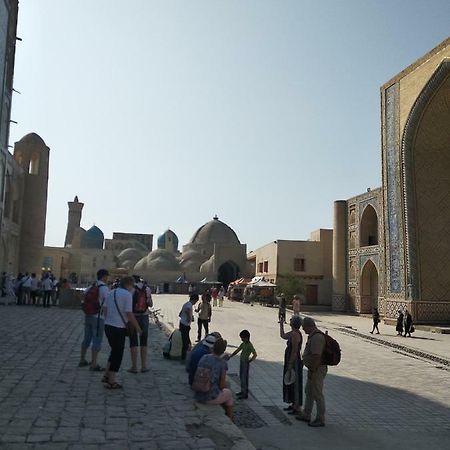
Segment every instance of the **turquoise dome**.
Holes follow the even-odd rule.
[[[81,248],[90,248],[103,249],[104,235],[100,228],[94,225],[83,234],[81,241]]]
[[[157,242],[157,248],[160,249],[165,249],[172,252],[177,252],[178,250],[179,241],[177,236],[172,230],[168,229],[163,234],[158,237]]]

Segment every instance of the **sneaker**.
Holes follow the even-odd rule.
[[[311,417],[305,416],[301,414],[301,415],[296,416],[296,420],[303,421],[303,422],[307,422],[309,424],[311,421]]]
[[[317,419],[312,422],[311,422],[307,424],[311,427],[324,427],[325,425],[325,423]]]

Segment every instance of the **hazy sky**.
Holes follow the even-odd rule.
[[[64,245],[68,203],[76,194],[85,204],[82,225],[87,229],[95,223],[110,238],[113,231],[161,234],[170,225],[184,245],[198,227],[216,215],[232,227],[250,250],[276,239],[305,239],[313,229],[332,227],[332,206],[335,199],[345,199],[381,184],[380,147],[380,86],[450,35],[450,1],[446,0],[319,0],[303,1],[271,0],[127,0],[20,0],[18,35],[24,40],[16,45],[15,88],[23,94],[14,96],[11,131],[11,144],[30,132],[37,132],[51,149],[46,245]]]

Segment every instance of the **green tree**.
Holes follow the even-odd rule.
[[[300,277],[296,275],[290,274],[286,274],[277,276],[277,286],[276,291],[278,295],[284,293],[288,304],[292,303],[292,299],[294,295],[304,295],[305,291],[305,285],[304,280]]]

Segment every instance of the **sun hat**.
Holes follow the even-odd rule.
[[[212,348],[217,340],[215,336],[211,335],[208,335],[203,341],[203,345],[208,346],[206,347]]]

